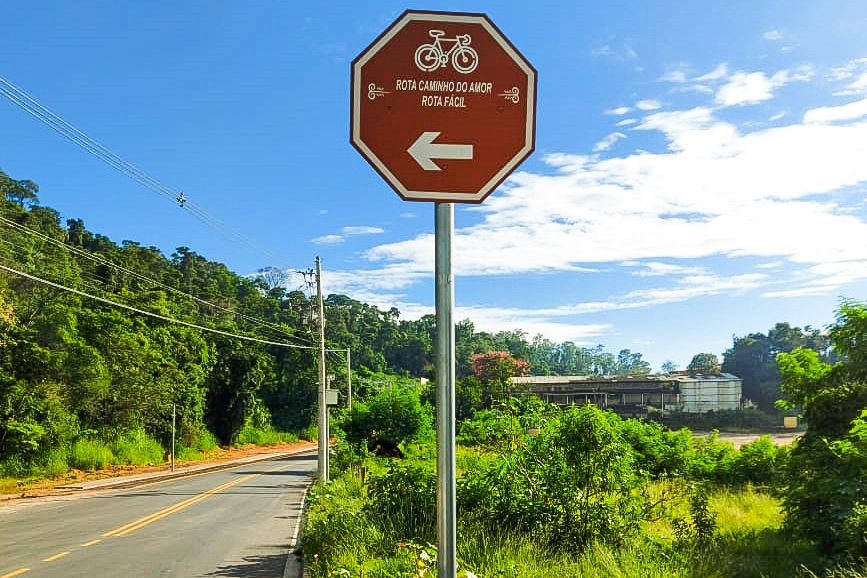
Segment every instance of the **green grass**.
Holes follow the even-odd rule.
[[[165,452],[161,444],[141,430],[136,430],[121,437],[111,444],[116,460],[114,463],[132,465],[139,465],[151,463],[158,463],[162,461]]]
[[[242,429],[237,438],[236,445],[241,445],[250,444],[262,446],[276,445],[283,443],[294,443],[300,440],[297,435],[290,433],[280,432],[270,428],[256,428],[248,425]]]
[[[108,444],[100,440],[90,439],[80,439],[73,443],[68,459],[69,465],[73,468],[87,471],[91,471],[104,468],[108,465],[118,463],[117,459]]]
[[[617,548],[596,543],[577,555],[556,549],[525,535],[458,522],[458,560],[479,578],[587,578],[600,576],[627,578],[867,578],[867,568],[855,562],[836,566],[824,561],[810,545],[793,540],[784,530],[779,500],[760,488],[711,490],[709,506],[718,526],[714,540],[704,544],[678,538],[673,521],[690,515],[689,488],[684,482],[653,482],[648,489],[651,496],[671,495],[659,518],[644,525],[641,533]],[[325,486],[318,485],[313,489],[302,543],[311,578],[400,577],[436,576],[435,564],[425,556],[435,556],[435,547],[422,540],[411,541],[401,528],[390,522],[388,511],[367,515],[363,507],[367,500],[366,488],[357,469],[342,474]],[[463,468],[473,469],[489,457],[461,450],[457,459]],[[369,471],[378,471],[382,464],[372,465]]]
[[[142,430],[132,430],[117,438],[105,436],[83,437],[66,446],[56,447],[26,459],[17,455],[0,461],[0,494],[16,493],[22,488],[51,487],[45,483],[69,473],[71,469],[93,471],[111,466],[128,465],[162,464],[168,450]],[[180,444],[176,446],[176,461],[194,461],[208,458],[218,446],[215,436],[207,430],[202,430],[190,446]],[[248,428],[242,434],[238,444],[252,444],[265,446],[283,443],[293,443],[298,441],[297,435],[271,430],[259,430]]]

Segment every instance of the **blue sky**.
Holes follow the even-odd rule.
[[[266,266],[306,269],[321,255],[326,293],[342,293],[384,308],[396,306],[407,319],[433,312],[433,204],[403,202],[349,144],[350,61],[407,8],[486,13],[538,70],[537,151],[481,205],[456,205],[454,251],[457,318],[471,318],[479,331],[519,329],[554,340],[640,351],[656,370],[666,359],[685,367],[696,352],[722,353],[737,335],[767,330],[779,321],[824,328],[842,297],[867,299],[867,9],[861,1],[677,2],[433,2],[420,7],[391,2],[192,2],[121,3],[108,1],[3,3],[7,38],[0,56],[0,75],[58,115],[267,251],[226,235],[72,143],[5,98],[0,97],[0,170],[39,183],[41,202],[119,242],[128,238],[171,254],[175,247],[186,246],[245,275]]]

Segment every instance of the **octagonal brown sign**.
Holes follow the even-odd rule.
[[[404,200],[480,203],[535,149],[536,71],[484,14],[472,14],[406,11],[352,62],[351,143]]]

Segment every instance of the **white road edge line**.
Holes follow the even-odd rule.
[[[289,575],[292,559],[295,554],[302,524],[307,495],[315,481],[311,478],[308,482],[303,494],[293,534],[289,546],[289,552],[284,567],[282,578],[301,578],[300,574],[295,577]],[[300,563],[303,575],[303,557]]]

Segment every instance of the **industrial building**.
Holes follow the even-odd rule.
[[[698,413],[739,408],[741,404],[742,379],[727,373],[708,375],[690,375],[686,372],[674,372],[666,375],[609,377],[591,376],[528,376],[511,378],[511,391],[513,395],[533,394],[548,402],[563,406],[592,403],[599,407],[612,409],[617,413],[628,417],[646,415],[649,411]]]

